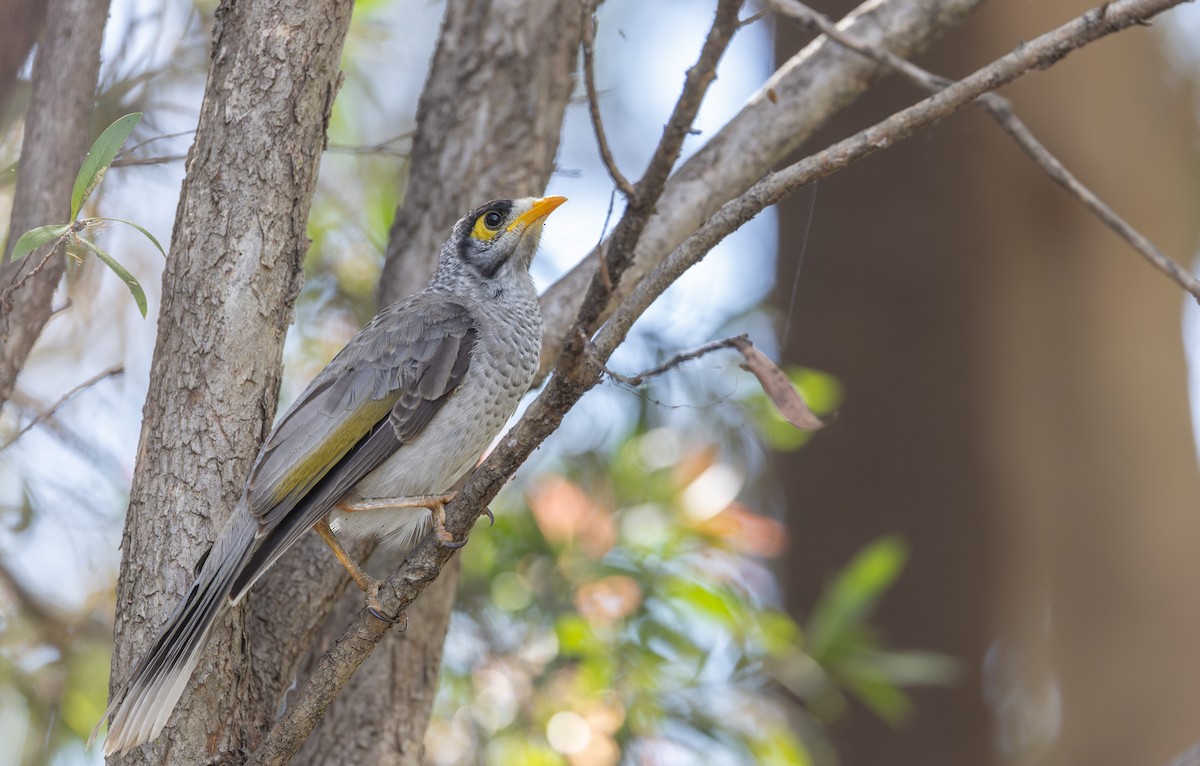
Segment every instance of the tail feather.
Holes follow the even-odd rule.
[[[106,756],[125,752],[157,736],[161,731],[185,688],[218,619],[229,605],[233,584],[250,557],[255,539],[255,522],[243,507],[235,509],[235,520],[227,526],[209,554],[195,582],[169,619],[151,648],[130,674],[120,690],[114,696],[92,736],[93,740],[105,720],[111,719],[104,746]]]

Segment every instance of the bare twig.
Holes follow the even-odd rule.
[[[736,336],[708,343],[693,350],[675,355],[665,362],[659,365],[631,376],[627,376],[609,369],[597,356],[593,347],[589,344],[587,352],[594,362],[607,375],[614,380],[623,384],[636,387],[642,385],[647,378],[654,377],[665,373],[687,362],[714,351],[729,348],[742,348],[741,344],[749,343],[748,335],[742,334]]]
[[[408,158],[409,151],[397,149],[391,145],[401,141],[411,139],[413,132],[409,131],[376,143],[367,145],[330,144],[325,151],[332,153],[355,155],[374,155],[401,158]],[[137,158],[128,156],[134,149],[130,149],[111,163],[111,167],[130,167],[155,165],[186,160],[187,154],[182,154]],[[158,137],[159,138],[176,137],[187,133]]]
[[[749,26],[755,23],[768,15],[769,11],[767,8],[764,8],[739,21],[739,29]]]
[[[50,316],[50,319],[57,317],[71,308],[73,304],[71,300],[68,298],[60,305],[52,308]]]
[[[330,144],[326,150],[330,152],[355,155],[379,155],[405,158],[409,156],[409,151],[395,149],[392,145],[404,141],[411,141],[415,134],[415,130],[408,130],[379,142],[365,146]]]
[[[765,393],[783,417],[794,426],[804,431],[813,431],[824,426],[823,421],[812,411],[801,397],[785,372],[754,346],[746,333],[706,344],[692,351],[678,354],[662,364],[633,376],[626,376],[609,369],[591,344],[585,348],[591,362],[615,381],[635,387],[640,386],[647,378],[663,374],[686,362],[716,350],[728,348],[736,349],[743,357],[743,368],[755,375]]]
[[[0,444],[0,451],[10,448],[19,438],[24,436],[44,421],[54,417],[54,413],[59,411],[60,407],[77,395],[106,379],[125,375],[125,366],[116,366],[90,377],[63,395],[43,412],[39,414],[11,437],[4,444]]]
[[[1057,183],[1121,237],[1155,268],[1170,278],[1200,302],[1200,279],[1168,256],[1114,211],[1067,169],[1064,164],[1051,154],[1016,115],[1007,99],[996,97],[984,101],[985,109],[1033,160]]]
[[[799,21],[814,31],[821,33],[843,46],[877,62],[898,71],[928,90],[934,91],[941,90],[953,81],[932,74],[884,48],[873,45],[841,30],[827,17],[811,9],[797,0],[767,0],[769,5],[776,11]]]
[[[186,160],[187,154],[173,154],[175,155],[154,156],[141,158],[129,157],[119,157],[110,164],[110,167],[137,167],[164,164]]]
[[[185,154],[137,158],[133,156],[139,150],[155,142],[183,137],[195,133],[195,128],[170,134],[164,134],[151,137],[139,142],[120,152],[109,167],[125,167],[153,165],[185,160]]]
[[[35,427],[53,416],[56,411],[78,394],[104,380],[108,378],[122,375],[124,371],[124,366],[116,366],[100,373],[74,387],[55,402],[46,410],[36,416],[27,424],[0,446],[0,451],[6,449]]]
[[[1042,168],[1050,177],[1129,244],[1152,265],[1200,301],[1200,279],[1170,258],[1102,201],[1099,197],[1073,175],[1036,137],[1016,114],[1009,100],[995,93],[985,93],[975,99],[1033,161]],[[937,92],[951,85],[953,81],[927,71],[883,48],[869,44],[839,30],[831,20],[796,0],[768,0],[773,8],[819,31],[845,47],[892,68],[926,90]]]
[[[634,250],[661,194],[671,170],[678,158],[707,89],[715,77],[716,67],[738,27],[738,16],[743,0],[719,0],[714,19],[696,63],[687,71],[683,88],[652,157],[608,243],[600,249],[606,267],[597,270],[577,315],[573,331],[569,334],[558,370],[560,376],[570,376],[578,372],[578,363],[583,357],[583,343],[578,339],[590,336],[597,326],[615,288],[632,259]]]
[[[595,18],[593,0],[582,0],[582,34],[581,45],[583,56],[583,64],[584,80],[590,116],[602,160],[615,185],[627,199],[632,198],[635,192],[634,187],[618,168],[603,126],[595,81],[594,66],[594,38],[597,22]]]
[[[140,149],[152,143],[160,141],[184,137],[195,133],[195,128],[170,134],[163,134],[150,137],[139,142],[120,152],[117,157],[118,160],[127,159]]]

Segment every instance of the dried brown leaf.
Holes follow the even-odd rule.
[[[755,375],[763,389],[782,416],[796,428],[806,431],[814,431],[824,426],[824,422],[816,416],[803,400],[786,374],[766,356],[752,345],[749,340],[737,340],[734,344],[746,360],[744,367]]]

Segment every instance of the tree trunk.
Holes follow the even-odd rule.
[[[100,48],[109,5],[107,0],[49,0],[46,12],[49,20],[34,62],[31,103],[25,119],[23,144],[7,241],[0,273],[0,407],[11,397],[17,376],[52,312],[51,301],[66,266],[62,251],[49,254],[45,246],[15,264],[8,261],[18,237],[30,228],[67,221],[74,178],[87,152],[93,104],[100,61]]]
[[[1200,669],[1193,660],[1200,619],[1192,603],[1200,566],[1190,543],[1200,535],[1195,455],[1189,432],[1179,310],[1182,293],[1054,185],[979,111],[953,117],[924,138],[903,143],[819,185],[807,248],[808,193],[784,203],[776,306],[787,313],[791,286],[803,261],[784,359],[830,371],[844,383],[847,397],[840,418],[802,451],[778,458],[795,549],[783,572],[791,608],[805,615],[830,574],[873,537],[899,531],[913,547],[908,569],[882,605],[877,622],[891,645],[944,651],[965,660],[955,688],[920,692],[912,724],[894,731],[859,707],[835,727],[837,749],[845,766],[884,763],[1164,763],[1195,740]],[[1018,113],[1080,176],[1169,253],[1188,253],[1192,245],[1186,100],[1166,89],[1152,35],[1131,32],[1011,88]],[[944,74],[961,74],[1093,4],[1076,0],[1069,3],[991,3],[934,53],[927,66]],[[831,127],[838,136],[915,98],[910,86],[894,83]],[[781,55],[797,44],[784,25]]]
[[[41,0],[0,0],[0,122],[9,109],[9,102],[18,72],[28,56],[43,27],[48,4]]]
[[[301,263],[308,245],[305,227],[331,105],[339,83],[338,64],[352,6],[350,0],[262,0],[252,3],[226,1],[217,10],[210,71],[194,144],[190,152],[163,283],[158,335],[124,537],[113,663],[113,688],[147,647],[191,581],[194,568],[242,492],[250,464],[275,415],[284,335],[302,279]],[[224,617],[163,737],[117,761],[127,764],[201,764],[228,760],[249,749],[272,716],[310,635],[278,627],[291,614],[261,611],[252,597],[249,615],[243,606]]]
[[[449,3],[432,68],[420,100],[407,191],[393,223],[379,295],[382,306],[421,288],[433,272],[438,252],[458,216],[487,199],[541,194],[553,170],[565,107],[571,95],[580,33],[580,5],[573,0],[543,0],[523,3]],[[329,711],[296,760],[301,763],[382,764],[422,764],[423,740],[436,694],[443,647],[458,578],[458,560],[453,561],[408,612],[408,632],[393,631],[365,663]],[[362,605],[362,596],[353,591],[327,621],[313,652],[321,653]],[[371,568],[380,574],[392,571],[401,561],[377,554]]]

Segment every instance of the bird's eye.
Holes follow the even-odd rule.
[[[503,222],[503,218],[501,214],[495,211],[490,211],[484,216],[483,221],[488,228],[494,230],[499,228]]]

